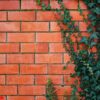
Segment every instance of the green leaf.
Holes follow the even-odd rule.
[[[39,6],[41,2],[41,0],[36,0],[38,4]]]
[[[51,5],[49,3],[46,9],[49,10],[51,9]]]
[[[93,32],[93,30],[91,26],[89,26],[88,25],[87,30],[89,33],[92,32]]]
[[[96,14],[100,14],[100,8],[98,7],[97,6],[94,10],[94,11]]]
[[[95,32],[91,34],[90,39],[98,39],[98,35],[97,37],[98,32]]]
[[[88,45],[88,39],[86,37],[82,37],[81,41],[79,42],[84,43],[87,45]]]
[[[95,7],[95,3],[89,3],[88,5],[90,8]]]
[[[43,2],[42,5],[41,5],[43,10],[46,10],[47,7],[46,6]]]
[[[96,20],[96,16],[92,14],[90,14],[89,13],[88,18],[93,21],[94,20]]]
[[[100,3],[100,0],[97,0],[97,3]]]
[[[91,42],[90,47],[92,47],[98,44],[94,42]]]

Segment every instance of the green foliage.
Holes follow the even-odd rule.
[[[41,4],[41,0],[36,0],[36,1],[38,4],[39,6]]]
[[[72,91],[72,95],[71,100],[78,100],[76,94],[76,92],[79,92],[81,99],[82,100],[83,100],[83,97],[86,100],[100,100],[100,64],[100,27],[99,29],[100,23],[100,18],[99,20],[100,12],[100,8],[99,6],[100,0],[83,0],[83,1],[86,5],[87,6],[89,11],[90,11],[90,14],[88,15],[88,19],[86,19],[81,8],[79,4],[78,5],[78,11],[79,11],[81,16],[83,16],[83,18],[84,22],[88,25],[87,30],[87,34],[89,34],[91,35],[87,38],[85,35],[83,38],[81,35],[81,31],[80,33],[79,26],[74,24],[76,23],[73,21],[72,20],[72,16],[71,18],[69,9],[65,8],[65,7],[62,0],[58,0],[58,4],[60,5],[61,10],[57,9],[56,10],[56,11],[59,15],[61,17],[61,21],[59,22],[58,20],[58,25],[60,26],[62,34],[63,42],[63,44],[65,48],[66,52],[67,52],[71,55],[71,59],[74,64],[76,65],[75,69],[75,73],[70,75],[73,77],[79,77],[80,79],[80,83],[78,88],[78,86],[77,79],[73,85],[72,86],[73,90]],[[78,46],[77,45],[78,52],[77,52],[73,49],[74,43],[71,39],[72,33],[73,35],[76,31],[78,33],[78,37],[82,37],[81,42],[77,41],[76,43]],[[53,89],[48,87],[52,87],[50,80],[48,83],[49,83],[47,87],[49,88],[47,90],[50,92],[47,92],[47,96],[46,97],[50,98],[46,100],[57,100],[57,98],[53,99],[51,99],[52,95],[54,94]],[[50,4],[46,6],[47,5],[43,4],[42,5],[43,10],[52,10]],[[84,50],[79,49],[79,46],[82,42],[84,44],[88,47]],[[97,52],[90,52],[90,49],[95,46],[97,47]],[[66,47],[66,43],[69,43],[69,48]],[[64,28],[60,25],[62,24],[66,26],[66,28]],[[78,89],[79,88],[83,91],[78,91]],[[65,65],[64,70],[66,67]]]
[[[58,100],[57,96],[55,92],[55,89],[51,80],[52,79],[48,79],[48,81],[46,87],[46,100]]]

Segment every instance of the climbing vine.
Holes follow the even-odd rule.
[[[71,16],[70,14],[70,10],[66,8],[63,2],[63,0],[57,0],[58,4],[60,5],[60,9],[55,9],[55,12],[59,15],[61,20],[59,21],[58,19],[58,24],[61,30],[63,40],[63,44],[66,51],[67,52],[71,55],[71,62],[67,62],[66,66],[70,63],[72,62],[73,63],[75,64],[75,73],[70,75],[72,76],[70,77],[75,77],[79,78],[75,80],[74,84],[71,85],[73,89],[72,91],[72,95],[71,100],[78,100],[77,95],[76,97],[77,92],[78,92],[80,96],[80,100],[100,100],[100,27],[99,29],[100,23],[100,18],[99,20],[100,14],[100,10],[99,3],[100,5],[100,0],[83,0],[83,1],[86,5],[89,13],[87,18],[85,17],[80,5],[80,0],[78,0],[78,10],[80,14],[83,18],[83,20],[87,25],[87,29],[86,34],[89,36],[83,36],[82,33],[79,28],[79,24],[78,26],[75,21],[73,21]],[[37,0],[37,3],[41,6],[43,10],[52,10],[52,8],[50,4],[46,5],[42,0]],[[76,49],[73,47],[76,46]],[[69,44],[68,46],[67,48],[67,44]],[[79,80],[80,84],[78,82]],[[74,42],[73,40],[74,37]],[[95,47],[95,51],[94,49]]]

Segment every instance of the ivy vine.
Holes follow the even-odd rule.
[[[72,21],[72,18],[70,14],[70,10],[66,8],[63,2],[63,0],[57,0],[59,5],[60,5],[60,9],[57,9],[55,10],[58,15],[59,15],[61,20],[57,22],[61,30],[63,40],[63,44],[66,51],[67,52],[71,55],[71,62],[74,63],[75,65],[75,73],[70,75],[72,76],[70,77],[78,77],[79,79],[80,80],[75,80],[74,84],[71,85],[73,89],[72,92],[71,100],[78,100],[77,95],[78,92],[80,96],[80,100],[100,100],[100,27],[100,9],[99,4],[100,6],[100,0],[83,0],[83,1],[86,5],[89,12],[88,17],[89,18],[85,18],[83,11],[80,6],[80,0],[78,0],[78,10],[80,14],[83,18],[83,20],[87,25],[87,32],[86,32],[89,36],[90,37],[82,36],[82,35],[78,25],[77,26],[75,21]],[[52,10],[52,8],[50,4],[46,5],[46,4],[41,1],[43,0],[37,0],[37,3],[41,6],[43,10]],[[73,35],[76,40],[77,41],[73,41],[72,37]],[[78,46],[77,47],[77,50],[74,49],[74,45]],[[94,53],[93,48],[96,48],[96,50]],[[66,46],[66,44],[69,44],[69,47]],[[69,62],[65,65],[68,65],[70,62]],[[82,40],[79,40],[79,36],[80,38]],[[80,81],[80,84],[77,82]],[[83,48],[80,47],[83,46]],[[62,27],[63,26],[65,27]]]

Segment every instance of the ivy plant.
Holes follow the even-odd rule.
[[[63,0],[57,0],[58,4],[59,4],[60,8],[55,10],[58,15],[60,16],[61,20],[57,22],[61,30],[63,40],[63,44],[66,51],[67,52],[71,55],[71,62],[75,64],[75,73],[71,74],[72,77],[78,77],[80,82],[80,84],[76,84],[77,82],[77,80],[75,80],[75,83],[71,85],[73,89],[72,91],[72,95],[71,100],[78,100],[77,95],[76,97],[77,92],[79,93],[81,100],[100,100],[100,27],[99,29],[100,23],[100,9],[99,4],[100,6],[100,0],[83,0],[83,1],[87,7],[88,11],[89,11],[88,18],[85,18],[84,14],[83,13],[83,9],[81,9],[80,2],[80,0],[78,0],[78,9],[77,9],[82,17],[83,17],[83,21],[88,25],[86,33],[89,34],[89,37],[83,36],[82,35],[78,25],[75,24],[77,23],[73,21],[71,16],[70,14],[70,10],[66,8],[64,2],[63,4]],[[39,3],[41,7],[42,5],[43,10],[52,10],[50,4],[46,5],[40,0],[38,0],[38,5]],[[73,40],[71,38],[72,35],[76,38],[76,42],[73,42]],[[80,47],[83,43],[84,44],[84,48],[81,49]],[[76,44],[77,46],[77,50],[74,49],[74,45]],[[94,52],[92,49],[95,47],[97,50]],[[78,39],[80,36],[81,40],[79,41]],[[69,47],[66,46],[66,44],[69,44]],[[62,27],[63,24],[66,27]],[[78,35],[75,35],[75,33],[78,33]],[[68,64],[67,62],[67,64],[66,67]],[[65,70],[65,67],[64,68]]]

